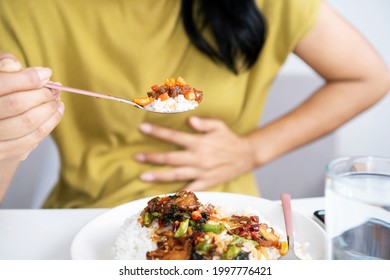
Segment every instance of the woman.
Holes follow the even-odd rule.
[[[0,0],[1,67],[0,79],[0,191],[4,193],[20,161],[26,158],[31,151],[51,131],[61,154],[61,170],[59,182],[45,203],[44,207],[110,207],[133,199],[156,194],[175,192],[182,189],[223,191],[258,194],[251,171],[266,164],[279,156],[299,147],[332,131],[381,99],[389,88],[389,73],[381,59],[363,38],[325,3],[318,0],[198,1],[124,1],[75,1],[12,1]],[[195,87],[204,91],[204,100],[196,111],[168,116],[144,112],[121,104],[63,93],[60,102],[59,93],[43,87],[50,79],[67,85],[112,94],[129,99],[145,94],[151,84],[162,83],[165,78],[180,75]],[[325,83],[308,100],[286,115],[262,128],[256,128],[270,85],[286,58],[293,51],[325,79]]]

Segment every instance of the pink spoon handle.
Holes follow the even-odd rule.
[[[131,101],[117,97],[109,95],[102,94],[85,90],[73,88],[56,84],[52,82],[48,82],[45,86],[45,87],[53,89],[61,90],[65,91],[94,97],[99,98],[113,100],[132,105],[139,108],[144,109],[143,107]]]
[[[291,203],[291,197],[290,195],[286,193],[282,193],[281,198],[282,205],[283,207],[283,211],[285,223],[286,230],[287,236],[293,236],[292,216]]]

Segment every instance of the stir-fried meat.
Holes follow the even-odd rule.
[[[159,226],[154,232],[158,248],[154,251],[147,252],[147,259],[162,260],[185,259],[190,259],[192,252],[192,242],[191,238],[187,238],[187,228],[179,238],[175,237],[175,233],[180,230],[180,222],[188,218],[189,215],[187,211],[197,210],[201,205],[196,196],[193,192],[182,191],[174,195],[163,197],[155,197],[148,202],[147,207],[142,212],[139,220],[142,225],[147,226],[152,222],[150,220],[157,218]],[[192,229],[188,231],[191,233]]]
[[[173,86],[175,87],[170,87],[169,90],[169,96],[175,98],[173,97],[177,97],[179,94],[183,94],[182,92],[182,88],[184,87],[178,86]]]
[[[194,193],[185,191],[181,191],[173,195],[162,197],[155,197],[148,202],[147,206],[142,212],[139,219],[141,225],[149,227],[156,221],[158,225],[153,234],[153,238],[157,245],[157,249],[147,253],[147,259],[156,260],[168,260],[189,259],[193,258],[202,259],[212,259],[216,250],[214,235],[226,230],[227,234],[235,236],[228,251],[218,257],[229,259],[236,258],[241,259],[245,257],[240,250],[242,243],[249,242],[255,245],[258,250],[267,247],[271,247],[280,248],[281,244],[273,229],[266,224],[260,223],[258,216],[240,216],[236,215],[226,218],[219,218],[213,215],[215,213],[215,207],[211,205],[202,205]]]
[[[147,92],[148,97],[158,98],[160,95],[166,92],[169,92],[169,87],[165,85],[161,85],[163,86],[156,87],[155,90],[153,90],[149,92]]]
[[[163,201],[164,198],[158,197],[156,197],[152,199],[147,203],[147,208],[146,206],[145,210],[149,210],[151,212],[160,212],[162,211]]]
[[[182,191],[172,196],[162,197],[164,198],[157,197],[150,200],[146,209],[151,212],[155,212],[163,214],[172,212],[172,208],[176,208],[173,206],[176,205],[179,210],[185,211],[189,210],[191,211],[195,210],[199,208],[201,204],[195,194],[191,192]]]
[[[184,247],[180,248],[176,247],[170,250],[164,250],[158,249],[154,251],[147,252],[147,256],[146,256],[148,260],[189,260],[191,256],[191,248],[188,249]]]
[[[259,243],[260,246],[265,247],[274,247],[274,244],[270,241],[266,240],[262,238],[257,235],[252,239]],[[277,243],[276,245],[278,245]]]
[[[147,92],[148,97],[151,97],[157,99],[160,95],[164,93],[168,93],[169,97],[173,97],[172,98],[176,97],[180,94],[185,95],[188,93],[193,92],[195,96],[194,100],[198,102],[199,104],[202,100],[203,96],[203,92],[194,88],[193,88],[189,85],[177,85],[171,86],[164,85],[156,87],[151,91]]]
[[[187,260],[191,258],[192,246],[191,242],[184,240],[178,240],[171,236],[167,236],[163,241],[157,243],[158,248],[153,251],[147,252],[147,259],[152,260]]]
[[[203,98],[203,92],[199,90],[194,89],[195,97],[195,102],[196,100],[199,104],[202,100]]]
[[[138,97],[133,99],[133,103],[134,102],[141,106],[146,106],[150,104],[156,100],[165,101],[171,98],[175,99],[180,96],[182,101],[182,98],[191,102],[197,102],[198,104],[202,101],[203,97],[203,92],[192,87],[185,82],[183,78],[179,76],[177,79],[171,77],[166,79],[163,85],[155,85],[151,86],[151,91],[147,92],[148,97]],[[194,106],[196,104],[191,104]]]
[[[158,236],[171,237],[173,236],[172,226],[165,226],[157,228],[155,232]]]
[[[197,210],[200,206],[201,205],[198,199],[194,193],[193,192],[181,191],[176,196],[172,201],[172,204],[176,204],[179,208],[181,210],[188,210],[192,211]]]
[[[279,238],[275,235],[274,230],[274,229],[269,227],[265,224],[260,224],[260,228],[259,229],[260,233],[264,239],[270,242],[271,242],[271,246],[278,246],[279,242]]]

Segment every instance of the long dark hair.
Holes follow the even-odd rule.
[[[266,22],[263,16],[259,10],[254,0],[181,0],[181,16],[185,30],[191,42],[202,52],[215,61],[225,64],[230,70],[236,74],[242,70],[249,69],[256,61],[264,44],[266,37]],[[201,32],[206,29],[209,29],[215,41],[215,47],[207,40]]]

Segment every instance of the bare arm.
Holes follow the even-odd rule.
[[[313,29],[296,47],[295,52],[301,58],[326,80],[326,84],[301,105],[281,118],[252,133],[249,138],[256,152],[256,165],[260,166],[283,154],[320,137],[335,129],[374,104],[384,96],[390,87],[390,74],[383,61],[363,37],[352,27],[332,10],[325,2],[321,9],[318,20]]]

